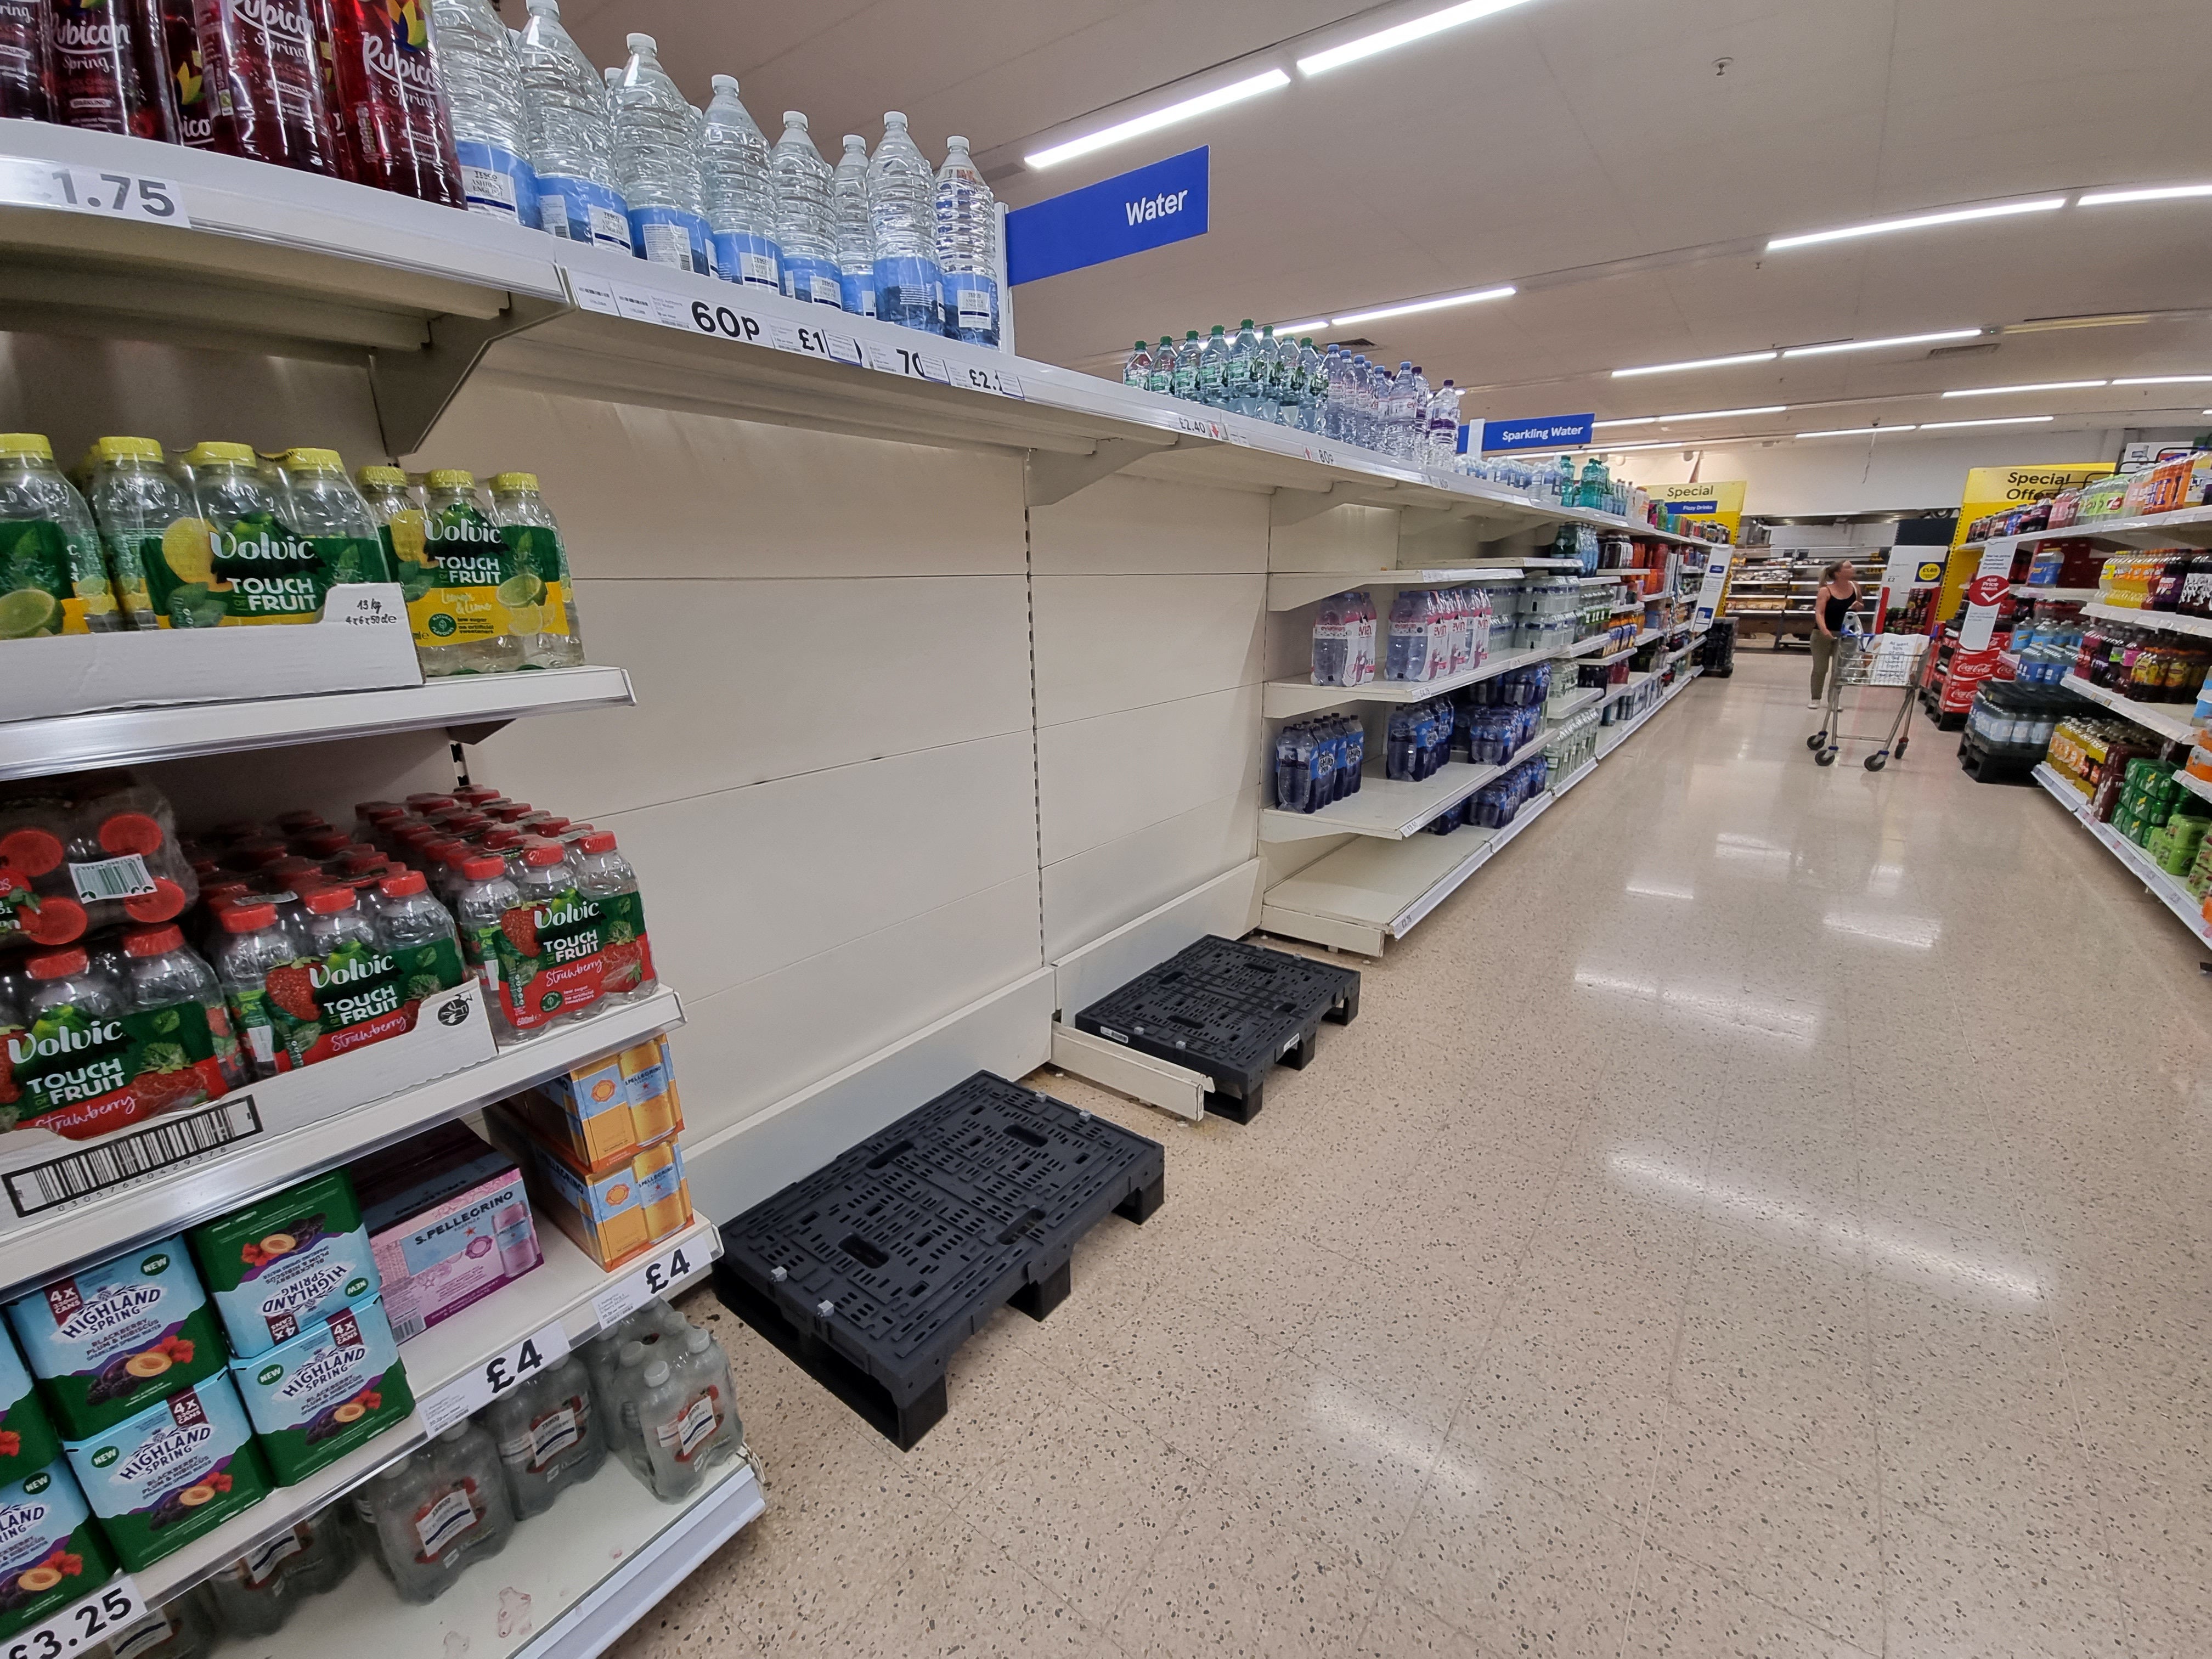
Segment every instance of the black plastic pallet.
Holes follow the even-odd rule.
[[[1164,1201],[1164,1150],[1157,1141],[981,1071],[724,1226],[715,1285],[720,1299],[903,1450],[910,1448],[945,1413],[945,1366],[960,1345],[1006,1303],[1041,1321],[1069,1294],[1074,1243],[1111,1212],[1141,1224]]]
[[[2033,781],[2033,773],[2043,758],[2039,756],[2006,756],[1992,753],[1969,736],[1961,739],[1958,753],[1960,769],[1977,782],[1993,784],[2029,785]]]
[[[1246,1123],[1262,1108],[1266,1074],[1278,1062],[1300,1069],[1315,1055],[1321,1022],[1347,1023],[1358,1014],[1358,972],[1209,935],[1075,1014],[1076,1028],[1199,1072],[1214,1083],[1206,1108]]]

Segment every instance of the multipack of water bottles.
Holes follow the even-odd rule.
[[[1542,708],[1550,696],[1553,682],[1553,665],[1547,661],[1517,667],[1475,684],[1462,693],[1462,700],[1471,707]]]
[[[1359,720],[1347,714],[1332,714],[1286,724],[1277,735],[1274,764],[1274,805],[1282,810],[1310,814],[1359,791],[1366,734]]]
[[[1528,705],[1462,703],[1458,707],[1455,748],[1473,763],[1493,765],[1501,764],[1533,740],[1543,729],[1546,716],[1541,702]]]
[[[1434,775],[1449,758],[1455,723],[1455,706],[1449,697],[1440,697],[1417,704],[1393,708],[1388,719],[1385,752],[1387,778],[1396,781],[1420,782]]]
[[[1319,605],[1311,637],[1311,683],[1317,685],[1355,686],[1373,681],[1377,672],[1377,614],[1372,597],[1365,592],[1349,592],[1328,596]]]
[[[1382,678],[1391,681],[1428,682],[1460,673],[1480,663],[1489,653],[1493,614],[1488,593],[1481,588],[1473,586],[1435,589],[1403,589],[1392,605]]]
[[[1450,380],[1432,390],[1420,369],[1407,361],[1395,372],[1334,343],[1317,350],[1311,337],[1277,337],[1271,325],[1257,330],[1248,318],[1231,337],[1223,325],[1214,325],[1203,340],[1195,329],[1187,331],[1180,346],[1167,334],[1154,347],[1138,340],[1124,365],[1124,384],[1241,415],[1263,419],[1422,465],[1452,467],[1459,445],[1461,393]]]

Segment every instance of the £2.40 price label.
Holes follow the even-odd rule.
[[[143,1619],[148,1611],[133,1579],[125,1574],[71,1603],[39,1626],[21,1633],[0,1650],[0,1659],[65,1659],[66,1655],[94,1650]]]
[[[538,1331],[485,1360],[419,1403],[428,1432],[436,1435],[568,1356],[571,1349],[563,1323],[557,1319]]]

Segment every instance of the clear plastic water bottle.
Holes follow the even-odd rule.
[[[803,112],[786,111],[783,131],[769,154],[769,175],[776,216],[777,234],[784,260],[786,295],[802,301],[842,308],[842,292],[831,234],[830,197],[832,171],[814,147]]]
[[[1135,342],[1131,355],[1124,361],[1123,385],[1143,390],[1147,385],[1152,366],[1151,355],[1144,340],[1139,339]]]
[[[70,633],[116,631],[125,627],[93,511],[55,464],[49,440],[36,434],[0,434],[0,524],[15,544],[11,562],[0,575],[9,587],[0,615],[0,636],[9,639]]]
[[[938,251],[943,288],[943,325],[945,337],[993,347],[999,345],[1000,304],[997,271],[998,226],[995,199],[970,156],[965,137],[948,137],[948,153],[936,179],[935,201]]]
[[[1394,389],[1398,397],[1393,453],[1407,462],[1417,461],[1422,447],[1430,388],[1419,366],[1402,362]]]
[[[739,84],[734,76],[718,75],[712,79],[713,96],[706,112],[705,134],[701,149],[705,210],[710,227],[716,272],[723,280],[782,292],[784,283],[782,256],[776,237],[775,209],[768,177],[768,143],[739,98]]]
[[[613,124],[617,173],[627,206],[634,251],[643,258],[705,276],[712,272],[700,164],[691,109],[657,60],[657,41],[649,34],[632,33],[627,37],[629,56],[612,91]]]
[[[1171,390],[1173,396],[1185,400],[1199,401],[1200,366],[1205,349],[1194,328],[1187,331],[1184,341],[1175,355]]]
[[[1297,422],[1303,370],[1297,341],[1289,336],[1273,337],[1271,325],[1263,335],[1263,352],[1270,360],[1267,393],[1267,416],[1276,423],[1294,428]]]
[[[1230,346],[1223,325],[1213,325],[1202,349],[1198,362],[1197,399],[1217,410],[1225,407]]]
[[[908,135],[904,114],[891,111],[884,116],[884,133],[870,163],[870,208],[874,230],[878,318],[929,334],[941,331],[941,310],[934,178],[927,161]]]
[[[1311,645],[1311,682],[1316,685],[1331,686],[1346,685],[1350,654],[1349,641],[1356,611],[1350,592],[1329,596],[1321,602],[1313,629]]]
[[[1432,465],[1449,465],[1457,451],[1457,437],[1461,417],[1460,395],[1452,380],[1447,379],[1431,398],[1426,412],[1425,434]]]
[[[849,133],[843,137],[843,154],[833,173],[831,186],[831,216],[844,310],[855,315],[876,316],[872,216],[869,197],[869,161],[864,137]]]
[[[483,1421],[495,1440],[510,1498],[519,1520],[550,1510],[562,1489],[589,1480],[604,1464],[608,1449],[604,1421],[583,1362],[574,1355],[534,1376],[485,1408]]]
[[[1258,413],[1255,385],[1264,377],[1264,369],[1259,360],[1259,342],[1251,319],[1242,319],[1237,335],[1230,342],[1224,368],[1224,407],[1233,413],[1251,417]]]
[[[520,79],[520,65],[507,28],[488,0],[432,0],[431,16],[439,73],[443,82],[468,210],[537,228],[542,226]]]
[[[601,78],[561,23],[556,0],[529,0],[527,20],[517,46],[522,96],[528,129],[530,161],[535,176],[542,228],[556,237],[628,253],[632,250],[627,204],[618,188],[611,114]]]
[[[1320,435],[1327,431],[1329,405],[1330,374],[1334,353],[1326,357],[1316,349],[1310,336],[1297,342],[1301,379],[1297,423],[1304,431]]]
[[[180,928],[173,924],[131,929],[124,938],[128,991],[132,1008],[149,1012],[191,1001],[204,1009],[215,1058],[227,1085],[240,1088],[252,1078],[233,1031],[221,985],[210,964],[186,945]]]
[[[1173,384],[1176,354],[1171,337],[1164,334],[1160,338],[1157,348],[1152,352],[1144,389],[1164,395],[1173,395]]]

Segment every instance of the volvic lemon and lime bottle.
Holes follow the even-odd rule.
[[[522,645],[527,666],[556,668],[580,665],[584,660],[572,575],[557,522],[542,496],[536,474],[507,471],[491,478],[492,520],[519,562],[514,591],[518,601],[507,604],[510,627]]]
[[[0,434],[0,641],[61,635],[113,631],[126,625],[111,583],[93,516],[77,490],[56,466],[48,439],[35,434]]]

